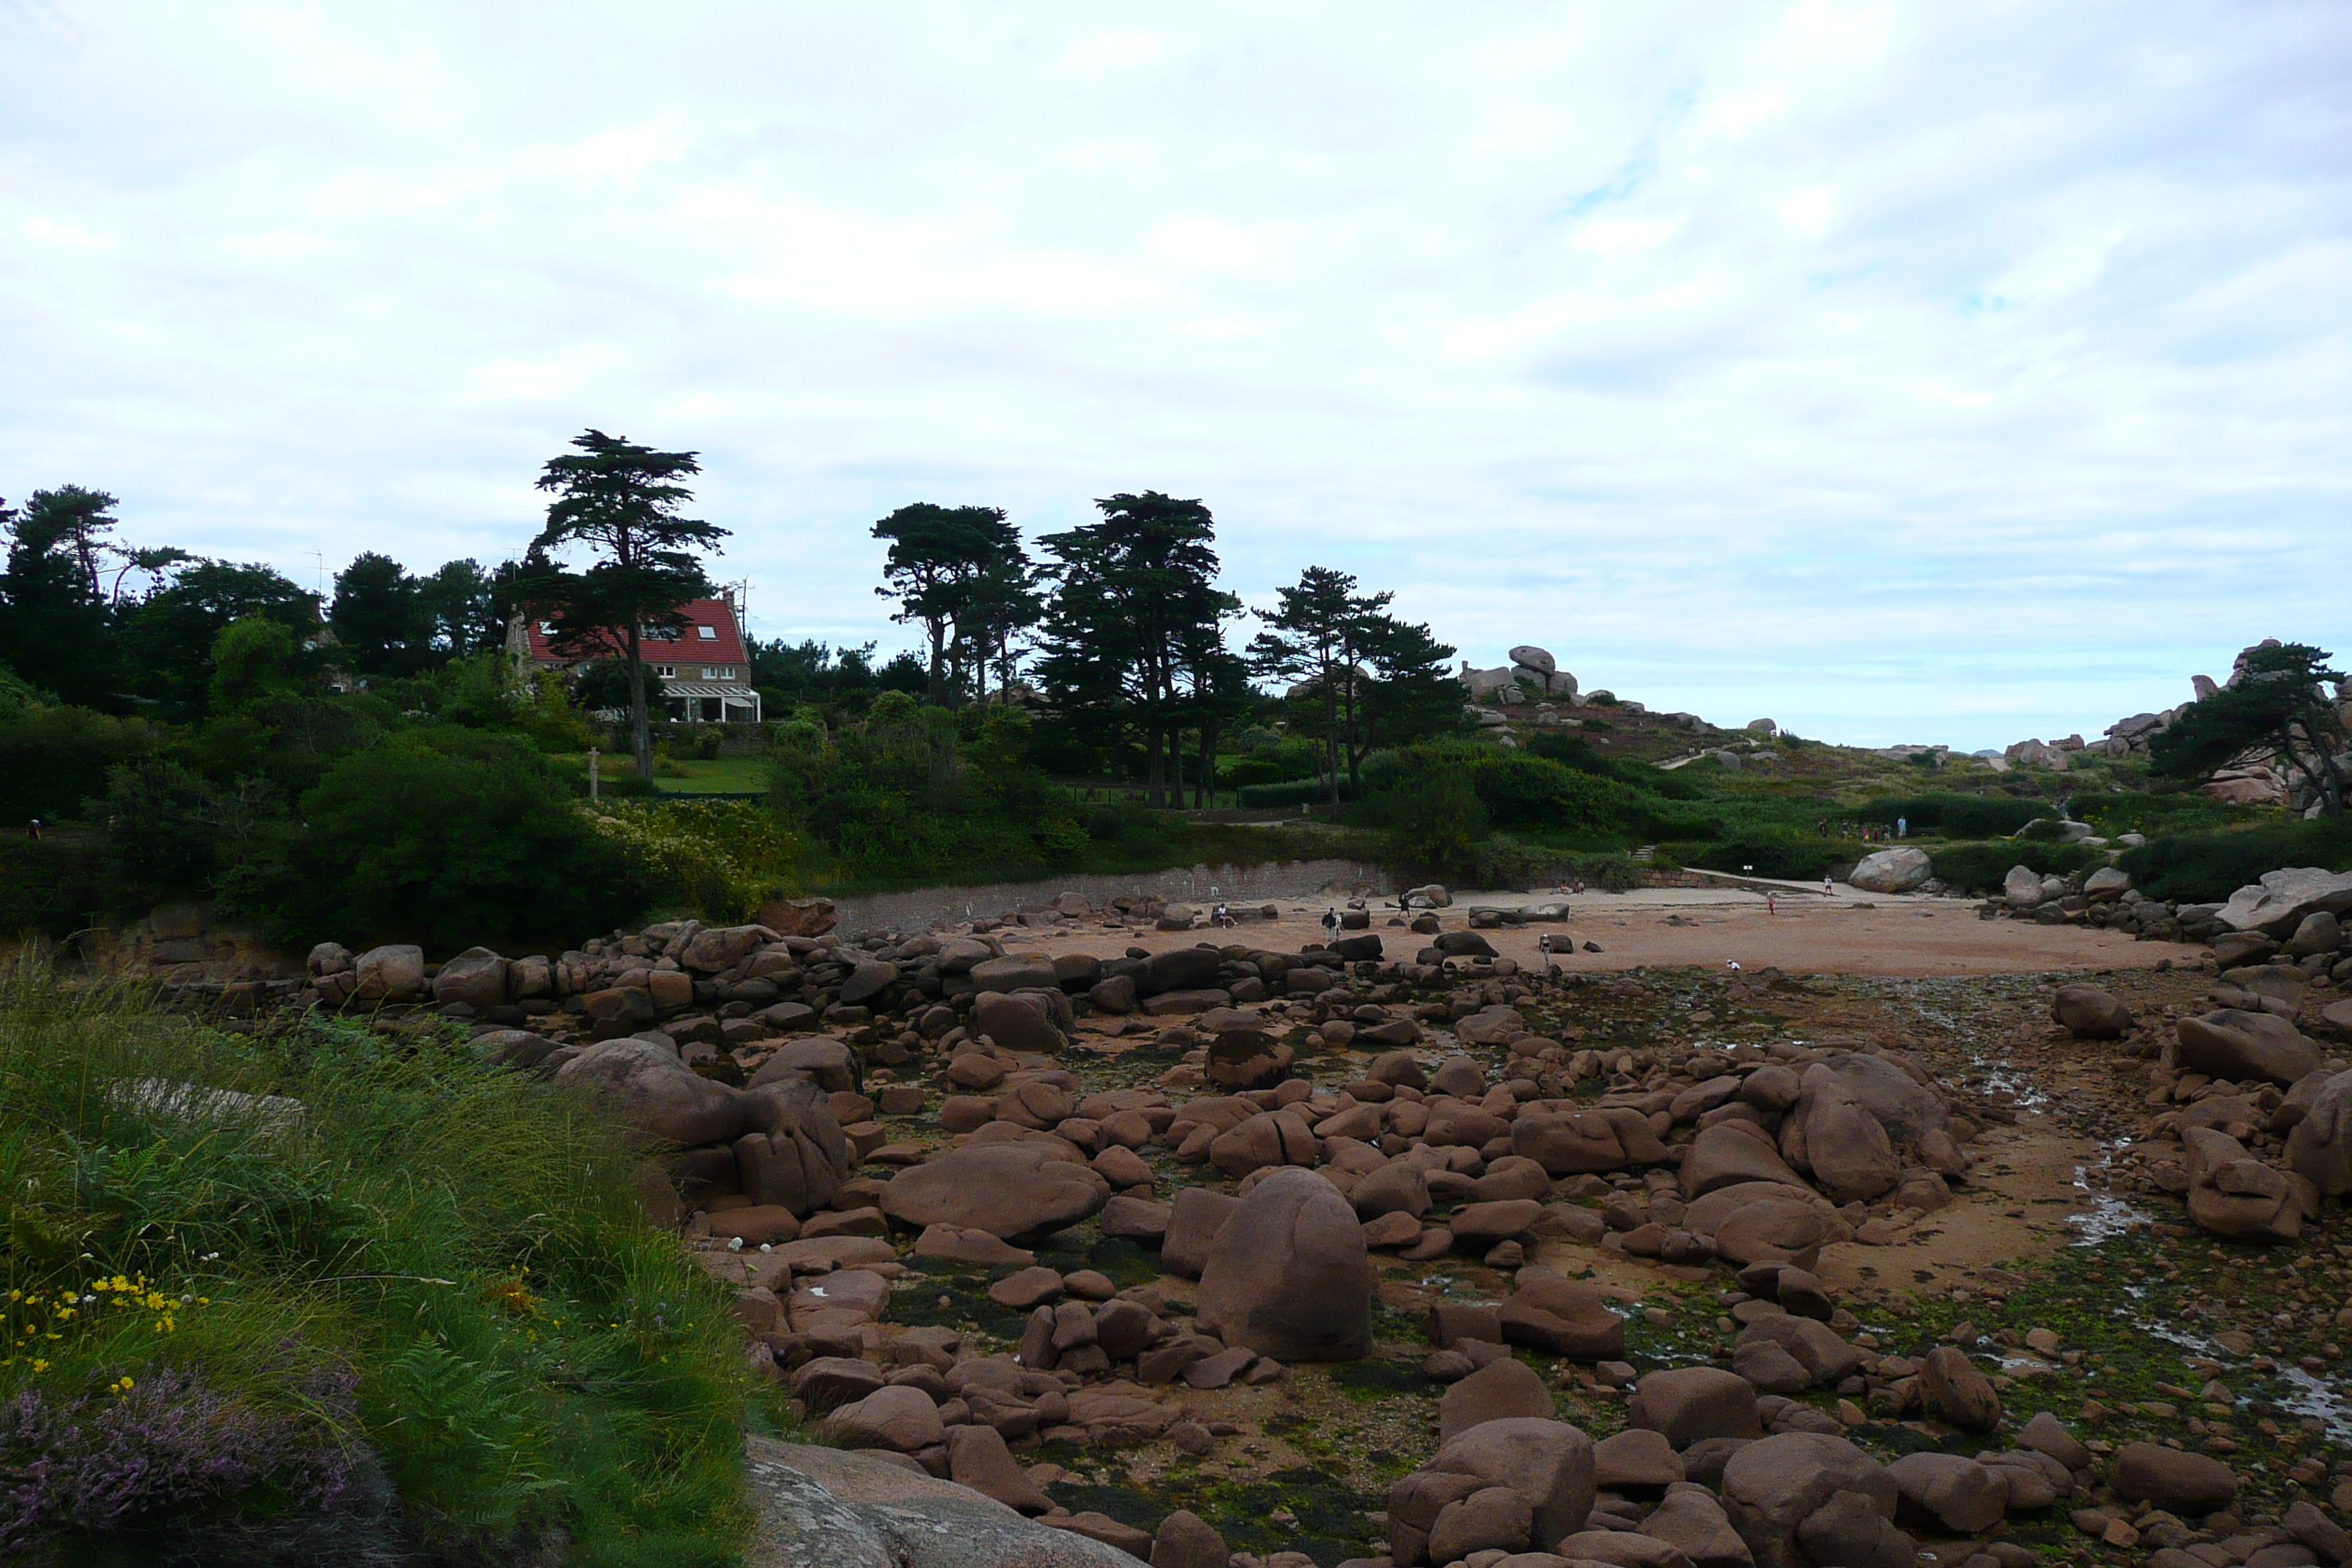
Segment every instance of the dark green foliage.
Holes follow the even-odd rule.
[[[327,616],[346,667],[362,676],[410,673],[428,661],[432,636],[416,582],[398,562],[376,552],[359,554],[335,579],[335,594]]]
[[[33,931],[60,939],[100,922],[106,912],[108,895],[101,848],[89,833],[51,831],[37,841],[15,833],[0,834],[0,935],[13,938]]]
[[[1934,876],[1970,893],[1997,891],[2010,869],[2021,864],[2043,876],[2087,872],[2107,863],[2102,852],[2078,845],[2048,840],[1998,840],[1988,842],[1958,842],[1929,847]]]
[[[1439,875],[1453,876],[1468,868],[1488,825],[1488,815],[1465,771],[1457,769],[1416,770],[1380,794],[1358,814],[1363,824],[1383,830],[1389,855],[1402,864]]]
[[[78,813],[83,801],[104,793],[109,770],[144,755],[159,742],[159,731],[143,721],[118,719],[83,708],[43,705],[24,709],[13,716],[0,713],[0,830],[21,833],[27,819],[37,816],[54,821]]]
[[[400,935],[446,947],[607,928],[644,909],[648,893],[614,847],[588,828],[537,754],[510,738],[452,729],[412,733],[343,758],[300,800],[299,822],[273,826],[221,882],[222,904],[288,946],[331,938],[352,944]]]
[[[2246,650],[2232,683],[2193,703],[2151,742],[2151,771],[2162,777],[2201,780],[2251,752],[2270,751],[2290,762],[2314,782],[2326,816],[2342,816],[2352,784],[2336,759],[2352,747],[2334,694],[2347,676],[2325,663],[2332,656],[2314,646],[2271,641]]]
[[[653,763],[641,637],[649,630],[676,635],[684,624],[677,606],[710,592],[696,552],[714,547],[730,531],[679,513],[692,495],[678,480],[700,472],[695,452],[659,452],[592,428],[572,441],[578,453],[551,458],[534,483],[555,497],[513,583],[517,599],[552,622],[555,651],[585,658],[618,658],[629,675],[632,745],[638,773],[650,778]],[[555,555],[572,546],[587,550],[591,563],[580,570],[561,565]]]
[[[4,571],[0,569],[0,664],[6,664],[30,681],[75,702],[110,702],[119,681],[110,634],[113,618],[100,580],[100,561],[114,550],[105,538],[114,527],[114,497],[70,484],[55,490],[35,491],[21,513],[0,508],[0,523],[13,535]]]
[[[1075,864],[1087,854],[1091,835],[1076,820],[1072,802],[1026,763],[1029,721],[1022,709],[923,707],[905,693],[890,692],[877,700],[865,724],[831,737],[806,721],[778,725],[772,755],[772,800],[784,818],[838,871],[855,879],[946,879],[952,876],[1019,875]]]
[[[271,817],[275,794],[266,781],[248,774],[231,784],[217,784],[177,762],[158,755],[111,770],[103,799],[95,805],[91,815],[103,816],[106,845],[123,869],[134,878],[176,890],[202,890],[223,868],[241,860]]]
[[[1790,831],[1751,831],[1705,843],[1666,843],[1661,848],[1682,865],[1706,869],[1782,879],[1814,880],[1842,865],[1849,866],[1869,850],[1866,845]]]
[[[2035,818],[2053,816],[2053,808],[2043,803],[2000,795],[1934,794],[1885,797],[1864,804],[1850,814],[1860,821],[1890,826],[1899,817],[1906,820],[1911,836],[1931,834],[1958,839],[1979,839],[2012,834]]]
[[[180,569],[170,584],[125,614],[119,636],[135,693],[163,704],[168,717],[188,718],[206,709],[210,693],[212,652],[222,632],[236,621],[257,617],[277,622],[291,633],[298,647],[316,633],[318,600],[265,564],[200,561]],[[319,661],[307,654],[299,664],[306,669]]]
[[[1361,795],[1360,768],[1373,748],[1418,741],[1462,727],[1462,692],[1446,667],[1455,649],[1436,641],[1426,626],[1406,623],[1386,612],[1394,594],[1359,595],[1356,577],[1328,568],[1309,566],[1296,585],[1277,590],[1277,609],[1260,615],[1266,626],[1249,644],[1251,670],[1297,684],[1290,700],[1296,733],[1317,735],[1323,747],[1320,768],[1331,803],[1339,804],[1342,773],[1352,794]]]
[[[1049,704],[1080,734],[1097,746],[1139,745],[1143,750],[1149,804],[1167,804],[1168,762],[1185,731],[1199,731],[1204,757],[1214,755],[1213,733],[1239,694],[1239,664],[1223,647],[1220,627],[1241,609],[1238,598],[1213,586],[1219,569],[1213,516],[1202,502],[1149,491],[1098,500],[1103,521],[1042,539],[1052,558],[1042,574],[1055,584],[1039,637],[1042,654],[1035,668]]]
[[[1309,779],[1245,785],[1238,790],[1238,804],[1244,807],[1259,808],[1292,807],[1327,803],[1332,795],[1329,784],[1323,780]],[[1355,799],[1355,789],[1343,780],[1339,793],[1341,803]]]
[[[2221,901],[2269,871],[2290,867],[2316,867],[2330,870],[2352,870],[2352,825],[2340,818],[2282,823],[2221,833],[2162,837],[2126,852],[2119,862],[2148,897],[2170,900]]]
[[[919,503],[900,508],[873,525],[873,536],[890,541],[878,595],[899,601],[896,621],[921,625],[928,642],[928,661],[905,655],[924,679],[912,691],[938,705],[986,699],[991,664],[998,668],[1000,687],[1011,679],[1010,643],[1014,636],[1037,621],[1043,605],[1034,586],[1034,572],[1016,530],[1001,508]]]

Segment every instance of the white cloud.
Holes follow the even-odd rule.
[[[537,527],[536,466],[586,424],[704,452],[701,511],[736,531],[724,570],[751,577],[762,630],[898,644],[873,584],[872,519],[911,499],[1001,503],[1037,532],[1076,521],[1093,496],[1152,486],[1212,502],[1233,584],[1257,603],[1309,561],[1351,569],[1485,664],[1532,639],[1592,684],[1734,721],[1766,712],[1810,735],[1987,743],[2084,728],[2164,702],[2260,635],[2352,641],[2352,448],[2347,77],[2352,22],[2340,9],[2140,5],[1486,8],[1208,5],[1124,27],[1067,5],[580,6],[205,9],[80,1],[0,14],[0,494],[71,480],[115,490],[132,535],[309,571],[305,552],[389,548],[415,563],[513,553]]]

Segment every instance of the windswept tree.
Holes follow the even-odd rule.
[[[1002,508],[914,503],[898,509],[873,525],[872,536],[890,542],[878,595],[898,601],[896,622],[920,625],[926,636],[929,700],[939,705],[986,696],[988,666],[1005,664],[1012,637],[1036,619],[1037,601],[1032,584],[1033,570],[1016,529]]]
[[[105,537],[114,526],[114,497],[70,484],[55,490],[36,490],[21,511],[0,510],[0,521],[11,536],[4,571],[0,569],[0,660],[38,686],[56,691],[68,701],[86,704],[110,701],[118,683],[110,653],[112,616],[99,579],[100,558],[110,549]]]
[[[1201,502],[1149,491],[1098,500],[1103,521],[1042,539],[1052,558],[1041,574],[1055,585],[1042,624],[1037,672],[1048,701],[1101,741],[1133,740],[1146,751],[1147,800],[1153,806],[1168,805],[1168,763],[1178,732],[1189,727],[1187,667],[1207,668],[1206,647],[1222,640],[1221,626],[1240,610],[1238,599],[1214,586],[1219,568],[1213,515]]]
[[[1454,649],[1435,640],[1425,625],[1409,624],[1387,613],[1394,594],[1360,595],[1352,574],[1310,565],[1295,586],[1278,589],[1276,610],[1259,613],[1266,626],[1249,644],[1250,666],[1262,675],[1293,681],[1293,698],[1318,713],[1329,799],[1337,805],[1342,772],[1355,794],[1361,761],[1374,747],[1419,740],[1457,722],[1461,691],[1445,672]]]
[[[627,675],[633,749],[639,775],[651,779],[653,763],[642,641],[647,633],[682,634],[680,605],[711,592],[697,552],[715,546],[730,531],[680,514],[693,496],[678,480],[700,472],[696,453],[657,451],[591,428],[570,443],[579,452],[549,459],[535,484],[553,495],[544,528],[531,543],[517,584],[520,600],[552,624],[554,649],[571,657],[618,658]],[[559,563],[558,554],[575,546],[588,552],[588,565],[576,569]]]
[[[2151,744],[2152,771],[2161,776],[2200,781],[2228,766],[2267,755],[2306,779],[2325,815],[2340,817],[2345,812],[2352,753],[2352,732],[2347,732],[2342,671],[2327,667],[2328,653],[2310,645],[2267,642],[2247,651],[2241,669],[2231,684],[2191,704],[2172,725],[2157,735]]]

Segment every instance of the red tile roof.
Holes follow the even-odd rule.
[[[646,638],[640,642],[641,656],[648,661],[749,666],[740,629],[731,607],[722,599],[699,599],[683,604],[677,613],[687,624],[676,639]],[[535,662],[551,666],[579,662],[583,654],[556,652],[548,635],[549,621],[534,618],[526,624],[530,654]],[[623,644],[618,634],[608,634],[613,639],[615,657]]]

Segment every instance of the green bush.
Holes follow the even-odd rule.
[[[108,771],[148,754],[162,738],[158,731],[142,721],[116,719],[87,709],[58,706],[26,706],[11,714],[0,711],[0,828],[21,833],[27,819],[37,816],[52,821],[79,814],[85,802],[106,792]]]
[[[1933,875],[1954,887],[1974,894],[1998,891],[2009,871],[2021,864],[2042,876],[2090,871],[2107,863],[2102,851],[2079,845],[2051,841],[1999,839],[1987,842],[1959,842],[1929,847]]]
[[[763,801],[699,801],[669,797],[657,801],[601,803],[586,811],[585,820],[598,833],[621,848],[640,878],[664,902],[686,907],[715,925],[749,922],[765,900],[782,890],[796,875],[800,846]]]
[[[2256,882],[2265,872],[2293,867],[2315,867],[2336,871],[2352,869],[2352,820],[2279,823],[2224,833],[2162,837],[2126,852],[2118,862],[2150,898],[2198,902],[2226,900],[2238,888]]]
[[[1221,757],[1216,763],[1216,783],[1221,789],[1241,789],[1288,782],[1292,775],[1281,761],[1267,757]]]
[[[1645,879],[1643,866],[1628,855],[1606,855],[1581,858],[1575,867],[1575,875],[1590,886],[1610,892],[1628,892],[1643,886]]]
[[[38,840],[0,834],[0,937],[16,938],[33,931],[61,938],[102,921],[107,900],[102,853],[93,835],[52,832]]]
[[[1452,878],[1475,874],[1475,851],[1487,826],[1486,813],[1468,778],[1459,771],[1422,773],[1380,794],[1359,813],[1360,821],[1383,832],[1387,858],[1415,871]]]
[[[1840,865],[1850,865],[1869,851],[1869,845],[1790,832],[1752,832],[1699,845],[1675,843],[1662,847],[1683,865],[1706,869],[1761,877],[1794,880],[1816,880]]]
[[[1858,820],[1891,826],[1898,817],[1906,819],[1910,835],[1932,834],[1958,839],[1984,839],[2014,833],[2037,817],[2055,816],[2055,808],[2051,804],[2000,795],[1973,795],[1941,792],[1916,795],[1884,797],[1867,802],[1852,813]]]
[[[1332,798],[1331,785],[1325,780],[1308,779],[1247,785],[1238,791],[1239,805],[1248,808],[1286,808],[1328,804]],[[1344,804],[1354,800],[1353,791],[1345,777],[1339,781],[1338,799]]]
[[[299,819],[260,835],[255,849],[219,880],[224,910],[256,922],[269,940],[291,948],[331,938],[354,945],[399,935],[446,948],[537,937],[570,937],[612,927],[646,908],[652,889],[618,847],[594,831],[533,750],[510,738],[459,729],[414,733],[341,759],[300,802]]]
[[[355,1026],[313,1019],[258,1039],[218,1035],[119,989],[68,989],[23,968],[0,979],[0,1191],[5,1209],[0,1407],[16,1411],[15,1442],[44,1443],[28,1412],[148,1407],[156,1429],[132,1435],[171,1459],[204,1460],[223,1431],[268,1434],[273,1468],[207,1492],[148,1486],[149,1510],[78,1533],[79,1500],[43,1463],[77,1461],[52,1421],[46,1453],[7,1453],[13,1514],[50,1505],[37,1541],[12,1542],[11,1561],[100,1562],[251,1560],[203,1543],[203,1529],[296,1510],[300,1474],[362,1463],[379,1468],[398,1492],[398,1511],[346,1522],[396,1536],[401,1561],[537,1560],[569,1538],[564,1561],[583,1568],[712,1568],[736,1561],[750,1524],[741,1495],[741,1431],[769,1421],[723,1295],[672,1237],[649,1228],[636,1209],[636,1154],[598,1109],[530,1079],[481,1068],[454,1034],[425,1034],[398,1047]]]

